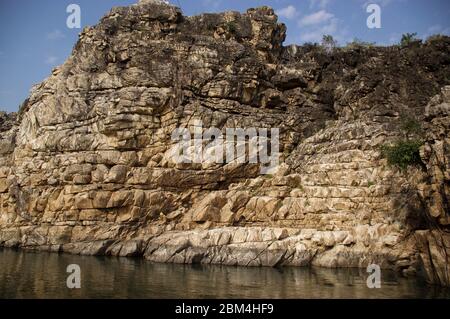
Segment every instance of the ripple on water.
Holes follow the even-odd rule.
[[[156,264],[140,259],[79,256],[41,252],[27,252],[8,249],[0,249],[0,298],[176,298],[287,298],[291,299],[304,298],[450,298],[450,290],[441,288],[428,286],[419,278],[403,278],[390,271],[382,271],[382,289],[369,289],[366,285],[367,274],[364,270],[351,269],[299,268],[294,267],[278,268],[252,268],[217,266]],[[72,290],[67,288],[66,283],[67,276],[66,267],[71,264],[78,264],[81,269],[81,289]]]

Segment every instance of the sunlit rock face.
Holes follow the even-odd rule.
[[[185,17],[178,8],[155,1],[141,1],[138,5],[113,9],[94,27],[84,29],[69,59],[33,90],[16,117],[0,114],[0,245],[92,255],[142,256],[157,262],[204,263],[251,266],[314,265],[329,267],[365,267],[372,263],[410,275],[423,271],[430,281],[448,285],[449,219],[449,144],[450,38],[445,37],[410,47],[340,48],[329,54],[319,47],[282,46],[287,31],[270,7],[250,9],[245,13],[231,12]],[[259,165],[239,162],[185,164],[174,162],[172,133],[179,127],[194,130],[199,120],[205,128],[279,128],[279,168],[273,174],[261,175]],[[399,138],[398,121],[404,113],[416,115],[427,134],[421,152],[423,167],[411,167],[406,173],[389,166],[380,154],[380,145]]]

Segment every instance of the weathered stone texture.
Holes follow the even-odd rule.
[[[450,85],[450,38],[445,37],[412,47],[338,49],[330,55],[319,47],[282,46],[286,30],[269,7],[250,9],[245,13],[231,12],[184,17],[178,8],[155,1],[141,1],[138,5],[112,9],[97,26],[84,29],[69,59],[42,83],[34,87],[16,119],[0,113],[0,245],[94,255],[144,256],[152,261],[190,263],[214,263],[245,266],[304,265],[312,264],[329,267],[363,267],[373,263],[411,275],[424,268],[430,281],[448,284],[448,263],[442,251],[448,251],[449,201],[449,113]],[[178,127],[192,128],[196,120],[202,120],[204,127],[233,128],[280,128],[281,167],[275,175],[260,176],[257,164],[176,164],[171,156],[171,133]],[[427,129],[427,142],[421,151],[426,170],[413,167],[407,175],[389,166],[380,154],[380,145],[397,137],[396,124],[402,112],[415,112]],[[439,228],[443,241],[430,239]]]

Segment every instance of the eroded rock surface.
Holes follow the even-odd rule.
[[[449,165],[449,110],[450,38],[444,37],[410,47],[338,49],[330,55],[319,47],[283,46],[286,30],[269,7],[250,9],[244,14],[233,12],[184,17],[178,8],[155,1],[141,1],[137,5],[112,9],[97,25],[83,30],[70,58],[42,83],[35,87],[16,118],[0,113],[0,245],[94,255],[142,256],[157,262],[206,263],[252,266],[303,265],[311,264],[329,267],[364,267],[372,263],[400,271],[407,275],[423,270],[431,282],[448,285]],[[172,132],[179,127],[192,128],[199,119],[206,128],[280,128],[280,167],[275,175],[260,175],[259,165],[234,162],[225,164],[176,164],[171,156]],[[421,150],[425,168],[411,168],[406,174],[388,166],[380,154],[380,146],[398,137],[398,120],[404,112],[416,114],[427,130],[426,143]]]

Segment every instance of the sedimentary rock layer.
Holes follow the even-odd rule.
[[[112,9],[96,26],[84,29],[69,59],[33,90],[17,115],[0,114],[0,245],[84,254],[139,256],[158,262],[209,263],[252,266],[303,265],[312,264],[329,267],[364,267],[372,263],[410,275],[423,270],[430,282],[448,285],[449,221],[449,162],[450,66],[450,38],[442,37],[406,47],[369,47],[339,48],[330,53],[315,45],[283,47],[286,30],[269,7],[250,9],[245,13],[231,12],[185,17],[178,8],[153,1],[143,1],[137,5]],[[176,128],[194,129],[199,120],[205,128],[280,128],[279,168],[273,175],[261,175],[259,165],[238,162],[220,163],[180,164],[173,160],[171,135]],[[399,137],[398,122],[404,113],[416,115],[426,132],[426,141],[421,151],[423,167],[411,167],[406,173],[388,165],[379,152],[382,145]]]

